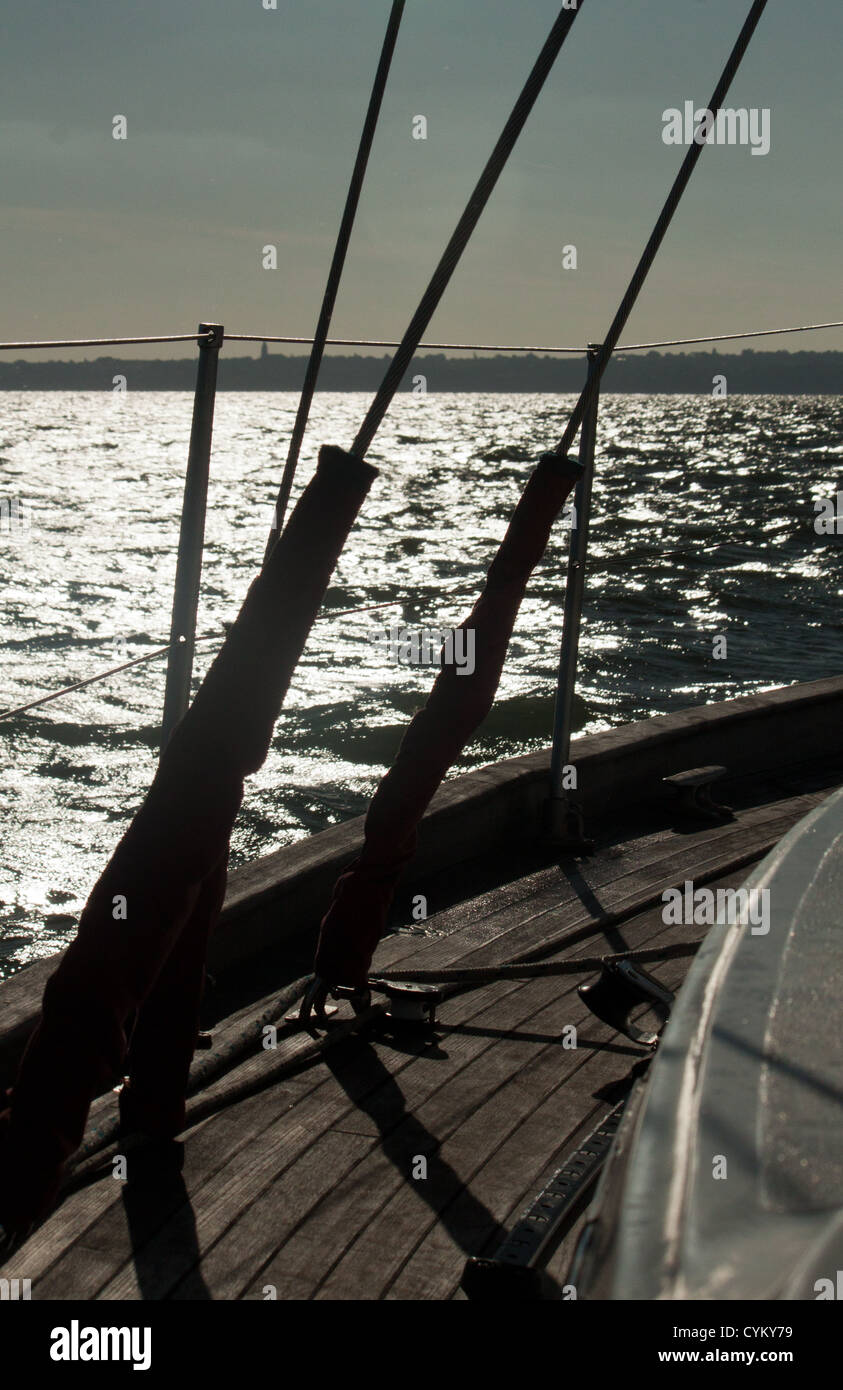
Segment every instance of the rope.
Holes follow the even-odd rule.
[[[843,327],[843,321],[804,325],[791,327],[722,334],[635,344],[618,344],[615,351],[619,352],[651,349],[813,331]],[[588,346],[575,347],[540,345],[520,345],[446,342],[440,343],[420,342],[416,351],[464,351],[508,353],[585,355]],[[292,345],[308,345],[312,340],[304,337],[272,335],[226,334],[227,341],[269,342]],[[324,341],[326,346],[397,348],[400,344],[395,340],[382,340],[339,338],[329,338]]]
[[[136,337],[100,338],[0,343],[0,350],[30,350],[54,347],[58,348],[83,347],[128,344],[141,344],[185,341],[210,342],[214,337],[213,332],[200,333],[194,332],[189,334],[182,334]]]
[[[50,694],[38,698],[23,705],[0,712],[0,721],[7,719],[48,703],[56,699],[139,664],[165,654],[174,644],[168,644],[91,677],[81,680]]]
[[[528,979],[561,976],[602,969],[604,965],[622,962],[648,962],[672,959],[695,954],[702,941],[698,941],[608,955],[581,957],[559,962],[515,963],[497,966],[436,970],[396,971],[372,977],[372,985],[382,982],[468,985],[477,987],[503,979]]]
[[[701,941],[550,963],[550,970],[541,959],[628,921],[662,902],[662,890],[641,895],[616,912],[609,912],[579,928],[567,929],[501,966],[467,968],[461,971],[388,971],[373,977],[373,981],[444,982],[447,996],[462,992],[462,988],[500,979],[571,973],[601,968],[606,961],[668,959],[695,952]],[[329,1032],[290,1058],[283,1058],[265,1075],[238,1085],[224,1098],[201,1096],[188,1109],[186,1128],[319,1059],[327,1048],[340,1042],[385,1013],[386,1004],[377,1004],[348,1020],[332,1024]],[[258,1011],[231,1042],[194,1063],[189,1094],[248,1057],[258,1055],[253,1051],[265,1025],[284,1015],[303,995],[311,977],[305,977],[286,986],[268,1005],[264,999],[255,1006]],[[111,1120],[106,1125],[91,1131],[73,1160],[72,1181],[79,1180],[82,1162],[96,1152],[95,1167],[102,1161],[102,1150],[116,1133],[116,1122]],[[760,860],[771,846],[765,845],[743,853],[696,876],[695,882],[701,886]],[[552,906],[517,923],[522,927],[557,909]],[[541,969],[531,968],[539,958]]]
[[[208,1084],[240,1059],[262,1034],[263,1028],[272,1023],[301,1000],[309,982],[309,977],[302,977],[284,988],[258,1014],[250,1016],[248,1027],[221,1047],[205,1054],[198,1054],[193,1064],[188,1084],[189,1096]],[[111,1115],[103,1124],[89,1128],[82,1143],[73,1156],[69,1176],[78,1177],[80,1168],[93,1154],[97,1154],[118,1136],[119,1118]]]
[[[0,711],[0,722],[48,703],[89,685],[106,679],[129,668],[157,658],[169,652],[177,643],[169,643],[130,660],[20,706]],[[372,605],[367,605],[341,610],[331,610],[317,615],[316,621],[325,621],[345,616],[378,611],[403,605],[407,600],[406,596],[395,600]],[[220,641],[218,633],[195,637],[194,644],[212,641]],[[465,586],[467,581],[460,582],[438,592],[447,594],[453,593]]]
[[[563,455],[567,453],[599,387],[601,379],[671,222],[674,214],[705,145],[694,141],[688,151],[609,330],[595,358],[586,384],[572,413],[565,431],[554,451]],[[707,109],[713,112],[719,110],[766,6],[768,0],[755,0],[726,64]]]
[[[570,29],[586,0],[581,0],[576,10],[563,9],[557,18],[500,136],[399,346],[352,446],[351,452],[362,459],[366,454],[397,390],[408,366],[437,307],[515,144],[540,93]]]
[[[278,495],[273,524],[267,543],[264,559],[268,556],[282,528],[318,376],[366,170],[404,8],[404,0],[393,0],[383,44],[335,247],[289,447]]]
[[[302,998],[310,977],[289,984],[230,1044],[194,1064],[188,1093],[197,1097],[187,1108],[185,1130],[195,1127],[201,1121],[264,1090],[319,1060],[325,1052],[387,1014],[387,1002],[372,1004],[350,1018],[331,1023],[328,1031],[289,1057],[283,1057],[256,1076],[246,1077],[223,1096],[195,1094],[234,1066],[261,1054],[253,1051],[264,1027],[278,1019]],[[531,966],[510,965],[475,970],[394,972],[376,978],[386,980],[439,982],[451,985],[478,986],[501,979],[573,974],[603,969],[603,964],[624,961],[659,961],[694,954],[702,941]],[[74,1188],[105,1161],[104,1149],[118,1138],[119,1118],[113,1115],[103,1124],[90,1131],[71,1161],[65,1187]],[[131,1147],[130,1136],[120,1137],[121,1146]]]

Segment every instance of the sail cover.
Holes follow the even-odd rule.
[[[488,573],[485,588],[461,628],[474,633],[474,671],[443,663],[426,704],[410,722],[394,763],[377,788],[366,817],[364,846],[360,856],[337,880],[331,905],[322,923],[315,964],[316,973],[329,984],[362,987],[365,983],[375,948],[382,934],[397,882],[415,850],[418,823],[443,778],[492,706],[500,678],[507,648],[531,572],[542,556],[557,514],[581,473],[579,462],[568,456],[545,454],[531,475]]]
[[[283,700],[338,557],[377,470],[339,448],[322,448],[316,474],[304,491],[188,711],[165,748],[152,786],[84,907],[76,937],[46,986],[40,1022],[28,1045],[8,1107],[0,1117],[0,1221],[8,1233],[26,1228],[54,1199],[64,1161],[81,1142],[91,1098],[121,1077],[128,1060],[135,1122],[173,1134],[182,1126],[186,1080],[196,1039],[206,943],[223,898],[230,833],[243,796],[244,778],[262,765]]]

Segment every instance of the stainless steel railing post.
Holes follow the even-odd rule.
[[[585,470],[575,490],[565,595],[563,629],[558,672],[550,775],[549,838],[556,843],[582,842],[582,826],[571,791],[570,757],[574,695],[587,553],[600,387],[595,391],[582,424],[579,456]],[[590,344],[587,350],[589,377],[593,372],[600,346]]]
[[[182,511],[170,634],[171,647],[168,660],[160,748],[165,747],[173,730],[188,708],[193,661],[202,559],[219,350],[224,340],[224,328],[221,324],[200,323],[198,333],[213,335],[200,341],[191,432]]]

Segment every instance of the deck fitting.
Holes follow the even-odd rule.
[[[705,767],[687,770],[662,778],[662,786],[678,801],[679,809],[696,818],[708,820],[730,820],[734,815],[732,809],[714,800],[710,787],[727,775],[727,768],[718,764]]]
[[[436,1021],[436,1008],[443,998],[443,991],[437,987],[410,982],[376,981],[372,980],[372,988],[387,995],[389,1005],[386,1016],[391,1022],[421,1024],[432,1027]]]
[[[663,1026],[667,1022],[675,996],[650,974],[632,961],[605,961],[598,980],[578,987],[579,997],[595,1015],[615,1030],[641,1045],[653,1048],[657,1045],[660,1031],[645,1033],[629,1020],[632,1010],[646,1003],[660,1019]]]
[[[588,855],[594,852],[595,842],[585,836],[583,813],[581,807],[572,803],[565,797],[551,797],[545,805],[545,827],[542,841],[557,850],[580,855]]]
[[[535,1301],[559,1298],[559,1290],[543,1266],[599,1177],[621,1120],[626,1102],[624,1097],[600,1122],[558,1169],[506,1237],[492,1257],[470,1257],[465,1265],[460,1288],[473,1301]]]

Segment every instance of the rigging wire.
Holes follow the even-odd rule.
[[[407,368],[440,301],[514,146],[540,93],[574,21],[586,2],[581,0],[577,8],[561,10],[533,67],[448,244],[435,270],[352,445],[351,452],[360,458],[364,458],[399,386]]]
[[[405,0],[393,0],[384,40],[327,281],[278,494],[273,521],[264,557],[266,561],[281,531],[312,402],[364,178],[370,154],[403,12]]]
[[[568,452],[597,391],[606,368],[672,220],[682,196],[705,146],[705,142],[699,143],[694,140],[689,148],[612,323],[596,355],[586,384],[572,413],[565,431],[554,452],[563,455]],[[755,0],[725,66],[707,109],[715,113],[721,106],[767,4],[767,0]]]

